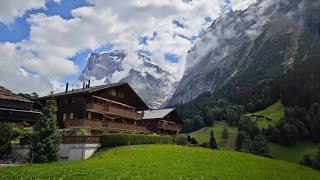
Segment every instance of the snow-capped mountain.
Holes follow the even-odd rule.
[[[245,10],[232,12],[226,14],[216,19],[188,53],[185,72],[169,104],[184,103],[193,99],[205,92],[213,92],[221,90],[232,83],[237,85],[235,87],[249,81],[256,82],[260,80],[271,79],[285,73],[287,68],[293,68],[295,62],[306,60],[312,55],[320,55],[318,34],[320,34],[320,1],[312,0],[262,0]]]
[[[94,85],[118,82],[125,82],[129,83],[138,94],[143,98],[150,108],[158,108],[167,100],[173,95],[175,89],[177,84],[177,80],[167,71],[163,69],[158,65],[153,62],[147,57],[141,54],[137,55],[135,60],[135,64],[128,64],[127,58],[128,58],[127,54],[123,51],[119,50],[109,52],[101,53],[92,53],[89,55],[87,64],[79,78],[76,84],[81,85],[83,81],[91,80]]]

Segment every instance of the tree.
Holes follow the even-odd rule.
[[[258,134],[259,134],[260,131],[256,123],[257,122],[252,121],[249,117],[245,116],[241,116],[238,126],[239,131],[245,131],[249,134],[252,139]]]
[[[268,156],[269,154],[269,149],[266,138],[261,134],[258,134],[254,139],[252,145],[254,155],[255,154],[264,156]]]
[[[34,130],[33,134],[31,135],[30,144],[31,142],[30,157],[32,162],[40,163],[57,161],[58,157],[60,138],[56,123],[56,113],[57,109],[55,103],[53,99],[47,101],[47,106],[43,108],[43,115],[40,119],[40,120],[36,122],[33,128]]]
[[[245,136],[245,137],[241,145],[241,147],[239,151],[244,152],[251,153],[253,152],[252,147],[252,141],[250,137],[251,136]]]
[[[252,144],[250,136],[246,131],[241,130],[237,135],[236,140],[236,151],[240,151],[251,152],[251,146]]]
[[[214,135],[213,131],[211,128],[210,137],[210,148],[213,149],[217,149],[217,145]]]
[[[221,135],[225,142],[229,137],[229,133],[227,128],[224,128],[222,132],[221,131]]]
[[[203,118],[199,115],[195,115],[193,118],[193,130],[197,130],[203,127],[204,127]]]
[[[302,165],[311,167],[312,165],[312,161],[309,155],[304,155],[303,158],[299,163]]]
[[[14,133],[11,125],[7,123],[0,123],[0,160],[4,160],[11,154],[12,150],[11,142],[14,138]]]
[[[249,112],[254,112],[255,108],[254,104],[252,103],[248,103],[246,107],[246,110]]]

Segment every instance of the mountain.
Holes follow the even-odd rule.
[[[163,69],[158,65],[153,62],[147,57],[143,55],[137,55],[135,60],[135,64],[129,64],[127,55],[124,51],[120,50],[114,50],[114,51],[102,53],[91,53],[88,58],[87,64],[76,83],[81,86],[83,81],[91,80],[95,85],[107,83],[122,82],[126,82],[130,84],[133,88],[146,102],[149,107],[154,108],[158,108],[167,100],[171,97],[177,84],[177,82],[173,75],[172,75],[167,71]]]
[[[207,92],[214,93],[219,91],[222,92],[231,87],[233,88],[250,83],[254,83],[265,80],[273,79],[285,73],[300,61],[308,60],[309,56],[319,55],[320,16],[320,1],[296,0],[264,0],[252,5],[247,9],[243,11],[237,11],[228,13],[216,19],[188,53],[185,72],[173,96],[169,101],[168,104],[186,103]]]

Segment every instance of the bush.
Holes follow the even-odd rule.
[[[201,147],[208,148],[210,147],[209,142],[204,142],[198,145]]]
[[[66,133],[66,136],[84,136],[89,135],[89,134],[88,130],[84,129],[73,129],[69,131]]]
[[[169,136],[152,136],[133,134],[120,134],[114,133],[110,134],[102,135],[101,140],[102,147],[111,147],[128,145],[147,144],[172,144],[173,142],[171,137]]]
[[[14,133],[11,125],[7,123],[2,123],[4,124],[0,124],[0,160],[4,160],[10,155],[12,151],[11,140],[15,139],[14,138]]]
[[[177,145],[187,145],[188,142],[186,137],[182,135],[178,135],[180,136],[177,136],[176,140],[175,140]]]
[[[188,142],[190,142],[192,144],[198,144],[198,141],[193,137],[189,135],[187,137]]]

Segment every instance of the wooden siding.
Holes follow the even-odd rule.
[[[101,104],[93,103],[89,103],[91,104],[87,104],[86,109],[89,110],[93,110],[103,114],[107,114],[119,116],[127,118],[136,120],[141,119],[142,119],[142,114],[136,113],[138,112],[128,110],[110,106],[110,105]]]

